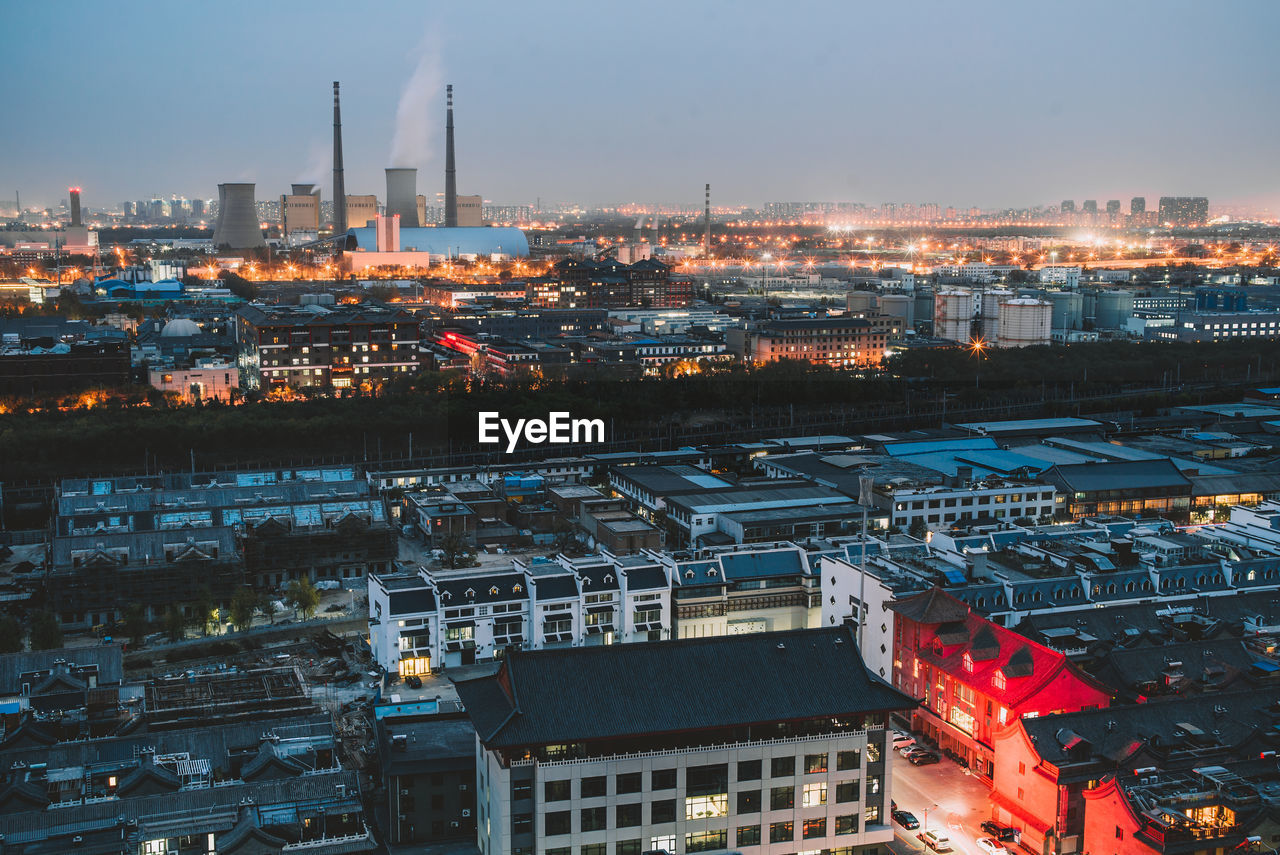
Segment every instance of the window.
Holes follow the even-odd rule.
[[[875,794],[880,792],[881,778],[880,776],[869,776],[866,780],[866,791],[868,795]]]
[[[867,746],[867,757],[869,765],[879,762],[881,758],[881,747],[879,743],[869,742]]]
[[[751,761],[742,761],[737,764],[737,781],[760,780],[762,776],[762,760],[753,760]]]
[[[567,779],[563,780],[547,781],[544,786],[544,801],[549,802],[568,800],[570,797],[570,789],[571,781]]]
[[[675,769],[667,769],[665,770],[654,770],[651,774],[651,789],[655,791],[674,789],[677,784],[677,774]]]
[[[761,829],[759,825],[753,826],[738,826],[736,834],[736,846],[741,847],[759,845],[761,840]]]
[[[760,796],[761,794],[759,790],[741,791],[737,794],[737,813],[742,814],[758,813],[760,810]]]
[[[794,775],[795,769],[795,757],[779,757],[771,759],[771,777],[785,777]]]
[[[728,764],[712,764],[711,765],[687,767],[685,773],[686,796],[701,796],[727,794],[728,790]]]
[[[836,803],[842,803],[855,802],[859,801],[860,795],[860,782],[856,780],[838,783],[836,789]]]
[[[615,846],[615,855],[639,855],[642,851],[642,843],[641,839],[632,839],[628,840],[618,840]]]
[[[998,690],[1004,690],[1006,687],[1006,679],[1004,673],[1001,669],[997,669],[993,676],[993,685]]]
[[[802,807],[814,807],[826,804],[827,798],[827,786],[826,782],[804,784],[802,796]]]
[[[630,804],[621,804],[616,806],[615,821],[616,827],[621,828],[637,826],[642,825],[642,806],[639,802]]]
[[[864,819],[866,824],[878,823],[880,808],[878,805],[868,805],[864,812]]]
[[[790,820],[785,822],[776,822],[770,824],[770,843],[789,842],[794,839],[794,825]]]
[[[663,850],[669,852],[675,851],[675,835],[666,835],[664,836],[658,836],[650,838],[650,850]]]
[[[794,795],[795,791],[794,787],[777,787],[771,789],[770,810],[788,809],[794,807]]]
[[[580,847],[580,855],[607,855],[607,845],[603,843],[587,844]]]
[[[728,816],[728,798],[727,793],[708,796],[690,796],[685,799],[685,808],[686,820],[700,819]]]
[[[545,849],[545,855],[572,855],[572,847],[556,847],[552,848]]]
[[[837,758],[837,771],[845,771],[858,769],[860,766],[860,758],[861,752],[858,750],[838,751]]]
[[[802,835],[805,839],[826,837],[826,817],[821,817],[804,820],[802,826]]]
[[[640,792],[642,788],[642,773],[636,771],[635,773],[619,774],[616,781],[618,794],[622,794]]]
[[[858,831],[858,818],[856,814],[835,816],[835,835],[841,835],[856,834]]]
[[[583,778],[581,781],[581,798],[588,798],[605,796],[607,793],[607,779],[604,775],[595,777]]]
[[[718,829],[699,832],[687,833],[685,851],[690,852],[710,851],[727,848],[727,829]]]
[[[655,824],[667,822],[674,822],[676,818],[676,803],[674,799],[662,800],[652,802],[650,809],[650,820],[651,824]]]
[[[594,807],[581,809],[581,830],[584,832],[602,830],[607,829],[607,812],[605,807]]]
[[[826,773],[828,766],[828,756],[825,752],[821,754],[815,754],[805,755],[805,774]]]
[[[544,834],[548,836],[567,834],[571,833],[571,811],[558,811],[556,812],[549,812],[544,815]]]

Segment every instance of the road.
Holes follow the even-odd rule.
[[[900,809],[912,812],[921,823],[921,828],[909,832],[894,822],[895,838],[890,848],[899,855],[928,851],[914,836],[924,830],[926,819],[925,809],[929,808],[927,819],[929,828],[936,830],[945,827],[954,851],[966,855],[981,855],[974,842],[981,835],[979,824],[990,817],[989,791],[985,785],[945,758],[935,765],[916,767],[895,753],[893,757],[892,797]]]

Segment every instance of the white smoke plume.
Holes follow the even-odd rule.
[[[293,183],[310,183],[322,187],[327,186],[332,179],[332,152],[331,143],[319,140],[312,140],[308,147],[308,154],[304,165],[298,173]]]
[[[389,162],[389,166],[427,168],[433,163],[433,127],[443,125],[443,93],[444,87],[440,40],[433,27],[424,36],[417,49],[418,58],[415,70],[402,91],[398,106]]]

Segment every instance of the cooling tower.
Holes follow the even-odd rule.
[[[291,185],[291,194],[297,196],[305,196],[312,195],[315,191],[315,184],[303,184],[295,183]]]
[[[245,249],[265,246],[256,209],[253,183],[228,183],[219,185],[219,212],[213,236],[214,248],[225,246],[235,249]]]
[[[70,218],[70,226],[77,227],[82,225],[81,214],[81,203],[80,199],[81,189],[78,187],[69,188]]]
[[[386,168],[386,216],[399,215],[401,228],[419,228],[417,207],[416,168]]]

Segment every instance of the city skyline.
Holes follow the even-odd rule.
[[[1077,3],[1075,15],[1035,23],[1006,3],[959,9],[929,4],[908,11],[813,5],[787,20],[735,5],[732,18],[715,6],[600,10],[575,4],[512,12],[495,21],[472,9],[387,6],[341,26],[345,48],[328,48],[335,15],[308,5],[279,4],[262,11],[234,2],[217,21],[143,3],[105,10],[87,6],[58,24],[45,9],[14,9],[0,43],[32,77],[14,96],[14,113],[28,117],[29,133],[15,138],[0,171],[0,197],[56,206],[72,183],[85,187],[86,205],[103,210],[156,192],[211,199],[221,181],[255,181],[260,200],[280,194],[293,181],[315,181],[330,196],[329,83],[342,80],[348,193],[383,193],[382,169],[395,164],[420,168],[419,190],[430,197],[443,186],[443,86],[451,81],[457,96],[459,190],[499,202],[569,199],[590,207],[625,203],[697,206],[703,181],[711,181],[715,204],[756,207],[775,200],[857,201],[874,207],[890,199],[992,209],[1056,204],[1059,199],[1114,198],[1208,195],[1214,204],[1275,210],[1280,199],[1259,140],[1275,137],[1280,118],[1257,109],[1280,75],[1265,63],[1264,33],[1280,14],[1267,3],[1237,3],[1237,15],[1192,16],[1149,3],[1116,9]],[[1230,120],[1232,157],[1222,159],[1223,135],[1174,124],[1190,104],[1206,101]],[[172,32],[183,33],[180,54],[161,50]],[[371,44],[368,62],[354,61],[360,44]],[[922,11],[935,19],[927,31],[916,27]],[[68,46],[116,46],[116,50],[68,50]]]

